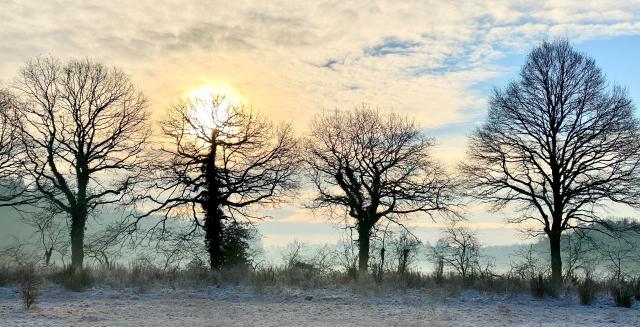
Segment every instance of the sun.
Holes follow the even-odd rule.
[[[218,129],[222,127],[229,116],[229,112],[230,108],[240,106],[244,102],[244,98],[232,87],[224,85],[214,85],[208,84],[193,89],[187,92],[186,97],[191,104],[193,117],[197,124],[207,130]]]

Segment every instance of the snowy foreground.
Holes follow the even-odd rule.
[[[361,294],[346,290],[283,290],[276,292],[256,292],[238,287],[209,288],[197,290],[162,290],[139,294],[133,290],[114,290],[98,288],[79,293],[68,292],[56,287],[45,290],[36,308],[29,311],[22,308],[19,295],[15,288],[0,288],[0,326],[256,326],[640,326],[640,304],[631,309],[613,307],[609,298],[598,299],[592,306],[581,306],[576,298],[536,300],[527,295],[483,295],[473,291],[466,291],[459,295],[429,294],[425,291],[415,290],[390,294]]]

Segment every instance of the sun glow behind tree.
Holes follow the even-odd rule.
[[[191,105],[193,123],[195,132],[209,134],[212,130],[221,128],[229,117],[229,112],[232,108],[241,106],[246,102],[242,96],[233,88],[226,86],[219,86],[205,85],[189,91],[186,95],[186,99]]]

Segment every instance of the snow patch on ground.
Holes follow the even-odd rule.
[[[144,293],[131,289],[93,288],[80,293],[68,292],[56,286],[45,289],[35,309],[27,310],[22,308],[17,288],[0,288],[0,326],[187,326],[191,327],[208,326],[533,326],[640,326],[640,304],[630,309],[614,307],[608,297],[599,298],[593,305],[583,307],[575,297],[537,300],[525,294],[484,294],[474,291],[466,291],[455,295],[425,290],[413,290],[363,294],[344,289],[299,290],[295,289],[257,292],[251,289],[237,286],[213,287],[198,289],[165,289]]]

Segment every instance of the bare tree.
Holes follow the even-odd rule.
[[[598,249],[607,270],[616,281],[620,281],[632,276],[634,266],[636,266],[639,259],[637,244],[634,244],[628,240],[624,239],[613,239],[602,243]]]
[[[625,218],[617,221],[611,221],[610,224],[623,231],[615,234],[615,238],[607,235],[598,235],[594,233],[590,233],[588,240],[595,249],[595,251],[598,255],[600,262],[613,279],[619,282],[632,278],[640,272],[640,250],[640,236],[636,233],[640,224],[636,221]]]
[[[201,235],[185,236],[179,225],[165,230],[161,233],[156,234],[150,241],[145,248],[153,252],[163,270],[168,271],[176,269],[183,266],[194,256],[202,257],[206,252],[201,241]]]
[[[84,251],[86,257],[94,260],[103,267],[107,268],[111,268],[115,266],[115,258],[119,257],[126,246],[128,250],[134,250],[137,245],[131,239],[127,239],[125,232],[129,223],[127,217],[118,221],[108,223],[98,228],[93,232],[85,236]],[[132,242],[127,243],[128,240]]]
[[[24,179],[25,173],[21,166],[21,161],[23,158],[24,148],[20,141],[18,124],[16,114],[17,98],[8,90],[0,89],[0,206],[17,206],[27,204],[32,202],[37,199],[29,191]]]
[[[373,239],[374,243],[371,247],[371,251],[375,253],[379,253],[379,257],[374,256],[370,258],[371,262],[372,269],[372,273],[378,283],[381,283],[386,269],[387,269],[386,253],[387,249],[387,239],[392,237],[393,231],[389,230],[390,224],[392,223],[388,222],[384,225],[384,229],[380,228],[376,236],[380,239],[379,240]]]
[[[531,221],[539,223],[538,228],[531,231],[536,234],[547,234],[550,245],[552,281],[557,289],[562,281],[561,236],[566,229],[590,228],[592,223],[605,223],[596,212],[599,206],[612,202],[640,206],[640,138],[638,121],[634,116],[632,103],[624,89],[616,86],[608,88],[603,74],[592,59],[573,49],[567,41],[544,42],[530,53],[521,71],[519,80],[512,82],[504,90],[496,90],[490,101],[488,118],[485,124],[477,130],[470,140],[467,161],[461,166],[466,178],[469,194],[493,205],[496,211],[512,203],[523,213],[512,221],[516,223]]]
[[[33,182],[33,189],[52,203],[70,219],[70,233],[72,257],[72,266],[76,269],[82,267],[84,256],[84,238],[87,219],[95,209],[105,205],[123,202],[136,183],[141,171],[142,154],[149,134],[147,127],[147,101],[122,71],[87,60],[71,60],[64,63],[54,58],[42,57],[28,62],[21,70],[15,84],[21,102],[18,111],[20,138],[25,149],[23,168]]]
[[[563,279],[577,281],[577,271],[582,270],[586,276],[593,271],[597,263],[595,252],[594,242],[588,234],[584,233],[565,233],[562,240],[562,252],[564,253],[563,260],[564,272]]]
[[[472,231],[462,226],[457,225],[457,223],[451,223],[443,232],[443,237],[436,244],[440,247],[436,251],[440,260],[457,271],[465,281],[480,268],[480,242]]]
[[[357,277],[357,266],[358,258],[354,243],[350,233],[346,233],[338,242],[337,247],[336,260],[339,267],[343,269],[347,274],[349,276],[353,278]]]
[[[64,263],[64,256],[68,253],[69,241],[68,226],[62,222],[61,211],[55,205],[51,204],[43,209],[34,213],[29,213],[22,215],[22,220],[34,229],[34,235],[37,240],[37,246],[42,248],[45,267],[50,265],[54,252],[58,253]]]
[[[247,210],[253,205],[276,204],[298,188],[297,177],[299,167],[298,148],[290,125],[275,126],[257,113],[242,105],[234,104],[220,96],[213,95],[209,98],[182,99],[169,108],[169,118],[163,123],[164,145],[160,150],[159,159],[153,166],[156,173],[152,178],[152,193],[147,198],[155,207],[140,218],[157,214],[162,214],[161,225],[165,224],[167,218],[179,216],[190,218],[193,223],[188,233],[193,233],[200,229],[204,229],[211,269],[218,269],[228,263],[226,252],[225,230],[231,228],[237,216],[248,218],[258,217]]]
[[[0,249],[0,262],[6,265],[13,263],[19,266],[24,265],[33,265],[37,263],[40,259],[39,254],[34,253],[33,248],[28,242],[21,240],[12,235],[12,241],[6,246]]]
[[[442,281],[444,277],[444,270],[445,262],[444,258],[446,254],[446,247],[447,245],[444,239],[440,238],[434,245],[428,245],[427,252],[428,260],[434,264],[434,270],[433,274],[435,278],[438,282]]]
[[[522,247],[511,253],[511,258],[517,258],[516,262],[510,262],[511,266],[510,273],[516,277],[523,277],[531,281],[537,277],[542,275],[549,270],[548,264],[541,258],[539,253],[535,250],[534,244],[531,244],[526,247]]]
[[[411,214],[422,213],[430,216],[435,213],[451,213],[453,183],[442,167],[433,160],[429,152],[433,145],[432,140],[424,136],[417,125],[406,118],[395,114],[384,115],[366,107],[351,111],[330,113],[319,116],[314,122],[306,144],[305,158],[311,180],[318,194],[309,206],[314,209],[327,209],[334,215],[345,218],[345,225],[358,231],[359,271],[366,271],[368,267],[370,241],[379,221],[383,218],[401,225],[399,218]]]
[[[397,272],[401,274],[405,274],[411,266],[415,263],[417,256],[421,244],[420,240],[408,231],[404,229],[400,231],[399,235],[391,240],[391,246],[395,258],[397,262]]]
[[[517,262],[511,262],[510,274],[515,277],[527,279],[531,281],[543,274],[544,270],[548,270],[548,265],[544,264],[542,259],[540,258],[540,254],[535,250],[534,244],[530,244],[529,246],[520,248],[510,255],[511,258],[518,258]]]

